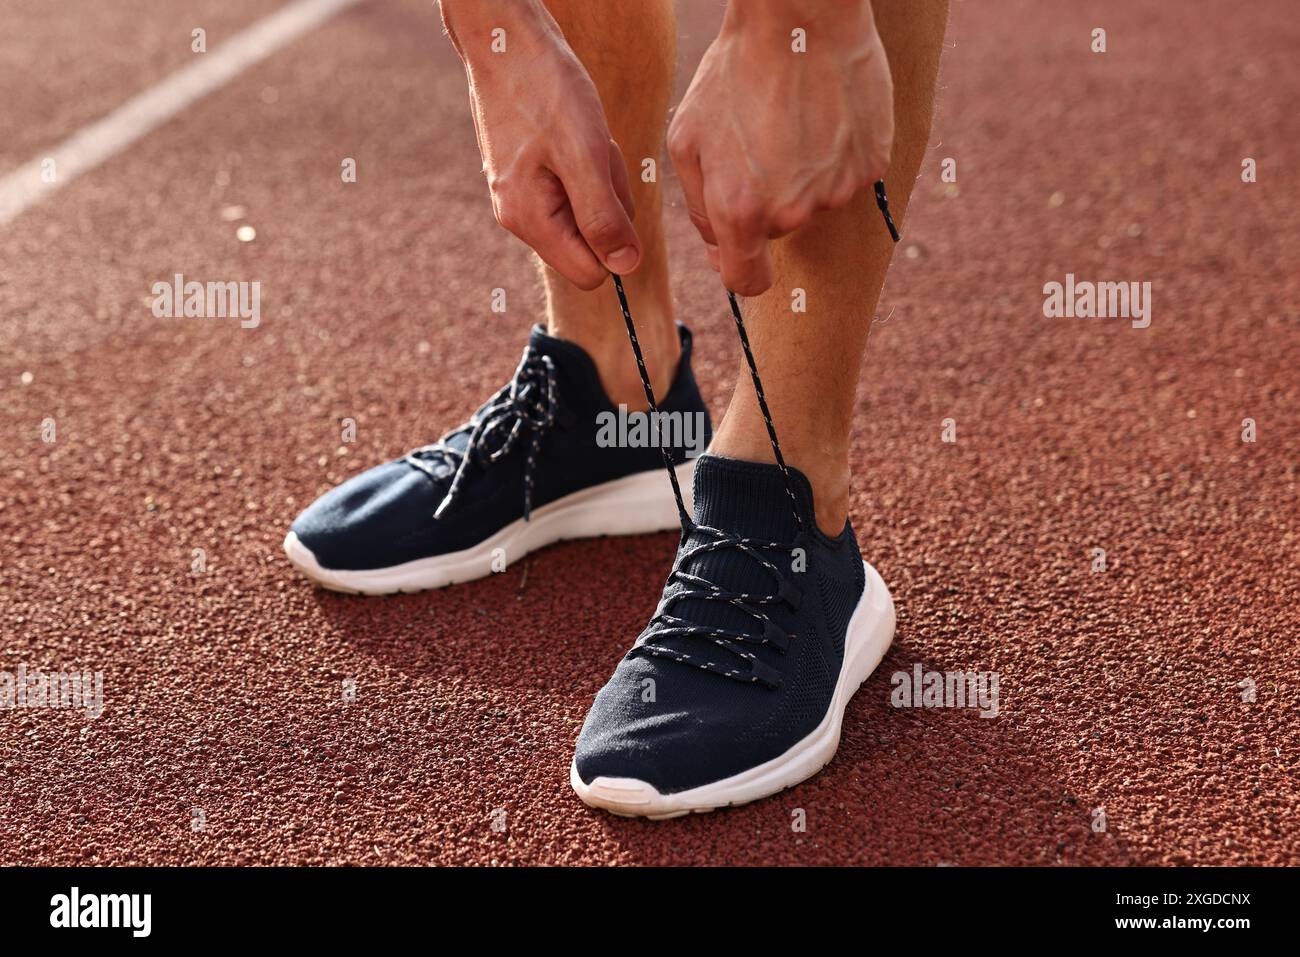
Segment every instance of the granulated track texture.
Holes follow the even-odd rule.
[[[1296,407],[1300,401],[1295,153],[1298,22],[1290,3],[1179,5],[1151,1],[954,3],[933,138],[872,336],[854,439],[854,519],[864,548],[898,598],[898,638],[885,663],[849,705],[839,756],[811,782],[747,807],[658,824],[618,819],[584,808],[566,783],[572,746],[589,701],[653,610],[674,550],[674,535],[561,544],[484,581],[446,591],[376,600],[319,592],[293,574],[279,548],[287,524],[313,497],[357,470],[434,438],[508,378],[540,303],[524,248],[492,223],[459,66],[426,1],[372,0],[306,36],[0,230],[1,667],[103,671],[103,716],[31,708],[0,712],[0,863],[540,863],[1183,864],[1300,862],[1296,778],[1300,652]],[[77,10],[52,21],[39,4],[19,3],[0,47],[0,86],[8,91],[0,171],[12,169],[188,60],[189,30],[209,22],[209,48],[275,5],[245,0],[178,13],[143,4],[140,25],[99,42]],[[698,372],[719,416],[740,356],[727,304],[670,182],[668,215],[679,312],[697,331]],[[153,317],[151,285],[174,275],[262,282],[262,324]],[[1152,323],[1043,317],[1043,285],[1077,279],[1152,282]],[[890,707],[891,673],[925,669],[997,672],[1000,710]],[[692,3],[681,17],[683,78],[698,60],[720,11]],[[357,183],[340,182],[342,158],[357,159]],[[507,315],[489,309],[496,287],[509,292]],[[1093,28],[1106,28],[1108,52],[1090,52]],[[1241,182],[1245,157],[1258,160],[1258,183]],[[947,157],[957,160],[957,183],[940,180]],[[104,21],[96,3],[71,6]]]

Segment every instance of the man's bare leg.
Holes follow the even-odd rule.
[[[818,523],[829,535],[838,535],[846,521],[850,482],[848,455],[857,386],[871,321],[894,247],[871,193],[865,190],[847,207],[819,214],[808,226],[772,244],[774,286],[764,295],[741,302],[747,328],[785,459],[807,475],[813,487]],[[947,16],[947,0],[873,0],[875,18],[889,61],[894,83],[895,135],[891,163],[886,181],[892,214],[901,229],[914,182],[928,142],[934,91]],[[710,451],[740,459],[773,462],[768,436],[743,360],[729,408],[713,439]],[[792,289],[806,290],[807,313],[792,312]]]
[[[671,299],[663,225],[659,167],[675,67],[676,27],[671,0],[622,0],[616,3],[593,3],[589,0],[546,0],[546,5],[599,91],[612,135],[625,156],[636,215],[633,223],[644,248],[641,266],[624,281],[656,396],[661,396],[670,384],[680,352]],[[540,267],[546,289],[548,330],[554,335],[579,344],[592,356],[610,399],[634,409],[645,408],[644,392],[628,342],[613,284],[608,281],[591,293],[579,289],[549,266]],[[657,170],[651,183],[643,180],[642,162],[653,158]]]

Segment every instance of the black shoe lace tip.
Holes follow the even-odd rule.
[[[874,183],[874,188],[877,205],[883,216],[892,240],[896,243],[900,241],[901,236],[892,218],[883,180]]]

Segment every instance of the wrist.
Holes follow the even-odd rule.
[[[817,30],[833,38],[859,37],[875,34],[875,23],[870,0],[729,0],[720,33],[736,35],[776,35],[788,37],[797,27],[809,31]]]
[[[497,0],[489,5],[477,0],[440,0],[439,7],[445,31],[466,67],[485,65],[503,49],[508,52],[512,45],[528,48],[540,34],[558,32],[558,28],[540,0]]]

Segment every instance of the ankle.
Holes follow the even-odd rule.
[[[629,410],[644,410],[647,406],[644,388],[632,348],[616,308],[613,316],[602,316],[600,323],[578,323],[551,320],[551,333],[579,345],[591,358],[607,396],[615,406],[626,405]],[[637,334],[655,398],[661,401],[675,379],[681,356],[681,342],[670,312],[666,314],[643,308],[635,318]]]
[[[593,357],[603,385],[609,398],[615,406],[626,405],[629,410],[643,410],[648,408],[643,381],[630,345],[625,336],[613,353],[598,360]],[[672,338],[648,344],[638,328],[638,336],[655,400],[660,402],[669,390],[676,376],[681,357],[680,341],[674,328]]]
[[[846,451],[842,454],[834,454],[823,448],[807,447],[782,441],[782,452],[787,464],[800,470],[808,480],[813,492],[815,516],[819,529],[833,539],[842,532],[848,516],[849,493],[851,484]],[[729,415],[715,433],[708,452],[740,460],[776,463],[763,420],[758,420],[755,428],[742,429],[728,426],[733,418]]]
[[[817,524],[821,531],[829,537],[834,538],[840,535],[848,518],[849,494],[851,482],[848,465],[814,468],[799,466],[808,478],[813,490]]]

